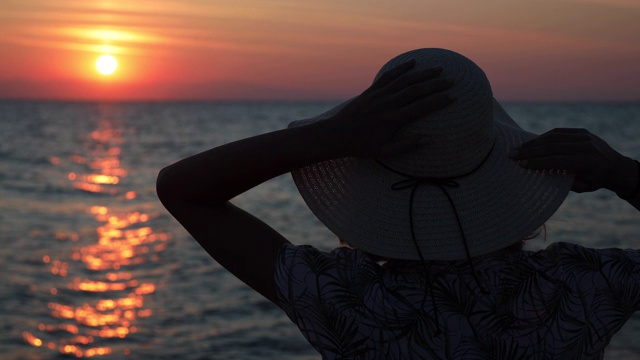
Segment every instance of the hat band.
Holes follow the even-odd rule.
[[[471,258],[470,254],[464,233],[461,221],[454,202],[446,188],[459,188],[459,184],[455,179],[463,178],[472,174],[482,167],[486,162],[495,148],[495,140],[487,153],[477,166],[469,171],[459,175],[448,177],[424,177],[408,174],[397,170],[385,164],[378,159],[374,161],[384,168],[405,178],[396,182],[391,185],[391,190],[402,190],[411,188],[409,212],[410,228],[412,237],[417,249],[419,249],[415,235],[413,223],[413,207],[415,191],[422,185],[433,185],[439,188],[446,196],[453,209],[463,240],[467,257]],[[419,256],[422,258],[420,251]]]
[[[416,190],[422,185],[433,185],[439,188],[444,194],[451,205],[461,234],[467,258],[472,271],[472,275],[483,293],[488,292],[482,285],[477,276],[473,262],[471,257],[463,227],[455,204],[446,188],[457,188],[460,184],[454,180],[460,178],[470,175],[479,169],[489,158],[495,146],[495,140],[488,152],[479,164],[471,170],[461,175],[450,177],[420,177],[404,173],[390,167],[377,159],[374,160],[384,168],[406,178],[396,182],[391,185],[391,189],[395,191],[407,189],[411,188],[409,203],[409,221],[412,240],[425,271],[427,286],[431,292],[432,305],[434,309],[434,320],[436,328],[435,337],[440,333],[439,323],[437,319],[437,307],[430,280],[430,275],[415,235],[413,215],[413,207]],[[426,296],[426,292],[423,301],[423,306]]]

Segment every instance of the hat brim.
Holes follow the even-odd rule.
[[[457,186],[440,187],[429,184],[419,184],[411,203],[411,189],[393,190],[392,185],[406,178],[383,167],[373,159],[340,158],[318,163],[292,171],[294,181],[305,202],[322,223],[350,245],[376,255],[397,259],[420,260],[412,237],[409,215],[412,205],[413,229],[422,257],[431,260],[454,260],[466,258],[465,240],[471,256],[486,254],[514,244],[531,234],[552,216],[565,199],[573,183],[573,175],[563,172],[525,170],[507,156],[512,148],[536,136],[520,128],[495,100],[493,110],[496,137],[494,146],[483,164],[471,174],[455,179]],[[345,105],[348,101],[317,117],[291,123],[290,127],[299,126],[326,119]],[[458,214],[461,224],[458,225],[454,211]],[[448,200],[444,190],[450,196],[452,203]]]

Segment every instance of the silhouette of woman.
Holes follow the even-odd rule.
[[[569,191],[583,192],[607,188],[640,210],[639,163],[615,151],[601,139],[584,129],[556,129],[538,136],[522,130],[493,98],[490,84],[482,70],[464,56],[445,49],[418,49],[399,55],[384,66],[371,86],[358,96],[317,117],[292,123],[288,128],[234,142],[191,156],[161,170],[156,189],[163,204],[215,260],[252,288],[282,308],[322,356],[329,359],[601,359],[609,340],[640,307],[640,251],[590,248],[559,242],[537,252],[522,250],[522,241],[542,226],[564,200]],[[296,246],[260,220],[230,203],[232,198],[269,179],[291,171],[302,196],[316,216],[348,246],[324,253],[306,245]]]

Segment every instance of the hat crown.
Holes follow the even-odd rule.
[[[409,51],[394,58],[384,65],[377,75],[376,79],[388,70],[409,60],[414,59],[416,63],[411,72],[439,66],[443,69],[441,77],[454,80],[456,84],[446,92],[457,99],[445,109],[434,112],[417,121],[408,124],[398,131],[397,137],[411,137],[420,136],[427,139],[424,147],[413,152],[383,159],[386,164],[401,172],[422,177],[450,177],[466,173],[474,169],[481,163],[493,146],[495,137],[495,129],[493,115],[493,95],[490,84],[484,72],[474,62],[460,54],[446,49],[430,48]]]

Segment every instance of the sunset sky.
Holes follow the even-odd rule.
[[[355,95],[366,88],[381,65],[396,54],[419,47],[440,47],[452,49],[469,57],[484,69],[492,83],[496,98],[503,100],[640,100],[640,1],[636,0],[352,0],[111,0],[3,0],[0,15],[0,98],[107,100],[238,99],[341,99]],[[98,56],[113,55],[118,67],[109,75],[100,74],[95,66]]]

